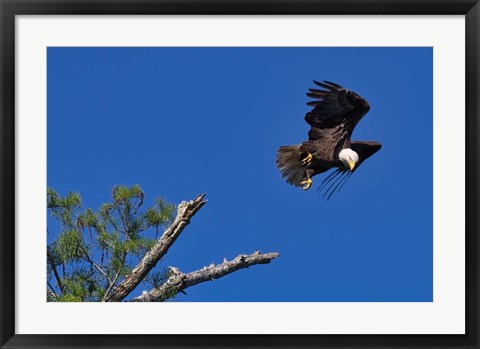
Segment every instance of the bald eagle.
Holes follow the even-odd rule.
[[[311,127],[308,133],[309,139],[298,145],[282,146],[278,148],[276,163],[286,181],[290,184],[300,187],[304,190],[308,190],[312,184],[312,177],[332,169],[337,169],[326,176],[318,189],[325,190],[324,197],[328,194],[328,200],[335,191],[340,191],[346,181],[358,168],[362,163],[381,148],[381,143],[374,141],[351,141],[351,136],[355,127],[361,119],[370,109],[369,103],[363,98],[354,92],[344,88],[336,83],[326,81],[322,82],[312,81],[322,89],[309,89],[307,96],[313,98],[307,105],[314,106],[312,110],[306,114],[305,120]]]

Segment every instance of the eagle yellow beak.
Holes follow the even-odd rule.
[[[349,161],[348,162],[350,169],[350,171],[354,171],[353,170],[355,166],[355,162],[351,160]]]

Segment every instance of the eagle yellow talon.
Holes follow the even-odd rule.
[[[311,187],[312,183],[312,181],[310,178],[304,181],[300,182],[300,186],[301,185],[303,190],[307,190]]]
[[[313,157],[313,156],[310,152],[305,158],[301,160],[301,164],[307,166],[311,165]]]

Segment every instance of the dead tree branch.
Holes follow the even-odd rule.
[[[116,302],[121,301],[145,278],[148,273],[166,253],[179,236],[185,227],[189,224],[191,219],[207,201],[203,200],[205,193],[196,197],[195,199],[188,202],[181,202],[178,207],[177,215],[173,223],[165,231],[162,236],[155,245],[144,257],[132,271],[105,299],[106,302]]]
[[[224,262],[218,265],[212,264],[199,270],[186,274],[182,273],[176,268],[170,266],[170,276],[166,282],[158,288],[153,289],[149,291],[144,291],[142,295],[130,300],[133,302],[156,302],[163,301],[188,288],[203,282],[209,281],[220,278],[241,269],[246,268],[258,264],[267,264],[280,255],[277,253],[270,253],[262,254],[258,251],[250,255],[242,254],[230,261],[224,260]]]

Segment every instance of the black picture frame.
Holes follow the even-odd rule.
[[[477,0],[370,0],[366,1],[342,0],[254,0],[248,1],[226,0],[195,1],[191,0],[112,0],[95,1],[83,0],[74,1],[60,0],[0,0],[1,48],[1,131],[0,156],[1,178],[0,185],[1,199],[0,222],[1,274],[0,303],[1,313],[0,340],[1,348],[30,348],[79,347],[92,348],[115,347],[129,348],[246,347],[259,348],[263,347],[298,348],[316,347],[329,348],[479,348],[478,258],[477,253],[480,249],[478,237],[478,214],[479,126],[478,122],[480,93],[479,84],[480,6]],[[305,14],[408,15],[413,14],[430,15],[465,15],[466,20],[466,242],[466,335],[460,335],[29,335],[15,334],[15,280],[14,276],[15,248],[15,15],[70,15],[147,14],[233,14],[237,15],[260,14],[301,15]]]

